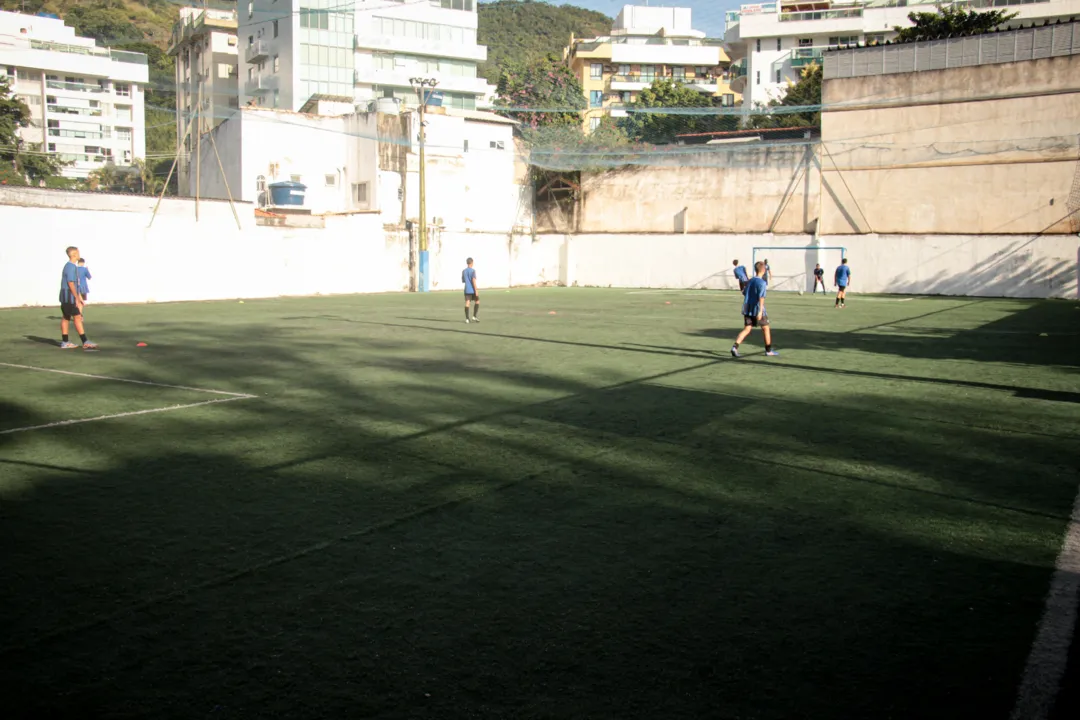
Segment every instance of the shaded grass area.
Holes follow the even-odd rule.
[[[854,297],[843,312],[821,297],[769,298],[780,358],[763,358],[755,337],[740,362],[725,356],[740,319],[734,294],[550,289],[484,293],[480,326],[464,325],[457,294],[367,296],[93,308],[90,335],[105,348],[98,354],[65,353],[25,338],[49,334],[51,310],[0,310],[0,361],[253,394],[253,400],[0,436],[0,625],[3,689],[17,713],[73,717],[684,718],[1008,717],[1077,486],[1080,422],[1076,345],[1080,315],[1072,302]],[[179,391],[0,368],[4,428],[65,419],[70,395],[88,416],[168,404]]]

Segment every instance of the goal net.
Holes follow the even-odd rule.
[[[835,269],[846,255],[846,248],[838,246],[807,246],[803,247],[753,247],[753,263],[767,260],[771,273],[768,290],[773,291],[812,292],[814,288],[814,269],[816,264],[820,264],[823,270],[827,291],[832,292]],[[748,269],[752,273],[752,265]]]

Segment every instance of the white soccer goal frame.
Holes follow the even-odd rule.
[[[759,251],[799,251],[803,252],[834,251],[840,251],[842,259],[847,257],[846,246],[825,246],[812,245],[808,246],[756,246],[752,248],[751,274],[753,266],[757,261],[757,255]],[[796,292],[803,290],[810,292],[813,287],[811,280],[807,273],[784,277],[786,281],[776,284],[770,283],[769,291]],[[829,278],[828,271],[826,271],[826,282]]]

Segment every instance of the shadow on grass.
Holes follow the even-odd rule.
[[[1052,551],[1076,489],[1075,443],[937,425],[905,417],[901,399],[890,422],[835,424],[732,396],[664,385],[725,364],[690,353],[655,354],[697,360],[599,388],[560,374],[497,365],[473,368],[457,349],[384,338],[309,337],[302,343],[234,327],[200,330],[202,346],[162,346],[153,380],[258,393],[261,399],[24,439],[50,451],[40,462],[0,465],[28,488],[0,499],[4,545],[0,607],[4,697],[14,716],[187,717],[694,718],[1007,717],[1049,579]],[[88,476],[53,468],[85,457],[98,458]],[[930,401],[925,411],[948,413],[948,404]]]

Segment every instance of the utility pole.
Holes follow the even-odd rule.
[[[432,79],[415,77],[410,79],[410,83],[415,87],[419,100],[419,238],[419,270],[420,280],[418,290],[422,292],[430,291],[430,284],[427,228],[426,193],[426,125],[425,116],[426,106],[431,97],[438,80]]]

